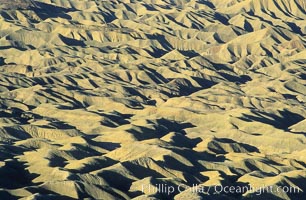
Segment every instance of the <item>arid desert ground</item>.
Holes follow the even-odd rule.
[[[0,199],[44,200],[89,199],[115,200],[119,199],[152,200],[158,199],[195,200],[205,199],[218,200],[254,199],[271,200],[291,199],[300,200],[306,199],[306,0],[46,0],[0,0]]]

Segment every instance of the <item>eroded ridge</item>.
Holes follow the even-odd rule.
[[[305,75],[306,62],[305,37],[306,33],[305,14],[306,4],[304,0],[180,0],[176,1],[158,0],[114,0],[108,1],[70,0],[10,1],[0,0],[0,199],[203,199],[306,199],[306,148]],[[257,190],[237,191],[238,187],[258,188],[266,186],[294,188],[296,192],[284,190],[274,191],[267,190],[259,195]],[[236,190],[232,193],[219,189],[232,185]],[[205,191],[187,189],[196,185]],[[173,186],[174,192],[168,192]]]

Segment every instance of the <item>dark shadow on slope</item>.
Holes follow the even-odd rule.
[[[99,147],[105,149],[109,151],[112,151],[116,149],[121,147],[120,143],[106,142],[99,142],[95,141],[91,140],[93,141],[88,141],[88,145],[89,144],[93,146]]]
[[[286,94],[282,94],[283,97],[287,100],[294,100],[298,101],[296,97],[296,95]]]
[[[151,125],[149,129],[148,126],[137,126],[135,125],[131,128],[127,130],[127,132],[132,133],[139,141],[144,140],[152,139],[156,138],[160,138],[166,135],[170,132],[179,132],[184,135],[186,134],[184,130],[184,129],[189,128],[195,127],[193,124],[189,123],[180,123],[162,118],[161,119],[157,119],[156,122],[150,121],[149,120],[148,125]]]
[[[216,82],[211,81],[204,78],[196,77],[192,77],[192,79],[196,81],[196,82],[202,87],[198,89],[207,89],[217,84]]]
[[[5,63],[5,59],[2,57],[0,57],[0,66],[7,64]],[[0,48],[1,48],[1,47],[0,46]]]
[[[260,16],[255,14],[254,11],[250,10],[251,11],[247,11],[246,13],[251,16],[258,18],[261,22],[265,22],[270,25],[273,26],[273,23],[271,21],[267,20]],[[271,16],[274,18],[276,17]],[[271,13],[273,13],[272,11]]]
[[[131,123],[127,120],[130,119],[131,115],[128,115],[122,114],[118,112],[110,113],[102,113],[94,111],[88,111],[88,112],[96,114],[104,118],[100,123],[105,126],[111,127],[113,128],[118,127],[122,125],[125,125]]]
[[[244,114],[242,115],[244,116],[239,119],[250,122],[255,121],[260,122],[265,124],[269,124],[275,127],[276,128],[281,129],[287,131],[289,131],[289,127],[305,119],[303,116],[285,109],[286,110],[280,111],[279,112],[280,116],[274,114],[259,112],[261,111],[253,111],[251,112],[255,114],[254,115]]]
[[[213,3],[211,1],[207,0],[198,0],[197,3],[206,5],[207,6],[212,9],[215,9],[215,7]]]
[[[146,4],[142,4],[142,6],[143,6],[149,11],[157,11],[159,10],[155,9],[153,5]]]
[[[3,161],[7,159],[10,159],[15,156],[18,155],[22,154],[26,149],[22,147],[10,145],[12,144],[9,142],[1,142],[0,145],[0,161]]]
[[[306,74],[305,73],[301,73],[300,75],[299,73],[299,76],[302,80],[306,80]]]
[[[245,21],[244,28],[245,30],[249,32],[253,32],[254,30],[251,24],[247,21]]]
[[[82,41],[66,37],[60,34],[59,37],[66,45],[71,46],[79,46],[84,47],[87,45],[83,42],[85,41]]]
[[[225,16],[221,14],[216,12],[214,15],[215,18],[223,24],[225,25],[229,25],[229,21],[228,23],[229,19],[225,17]]]
[[[295,200],[306,199],[306,195],[305,190],[306,192],[306,188],[305,181],[306,183],[306,178],[301,176],[302,177],[291,177],[289,178],[290,182],[291,182],[298,187],[295,188],[295,192],[288,193],[289,198],[293,200]],[[302,190],[298,190],[299,187]]]
[[[17,139],[22,140],[30,138],[32,138],[32,136],[26,132],[21,128],[9,127],[3,127],[4,130],[11,136]]]
[[[69,155],[73,156],[74,158],[79,160],[82,159],[87,158],[93,156],[100,156],[103,154],[92,148],[89,146],[78,144],[72,144],[73,148],[70,150],[69,151]]]
[[[164,35],[158,34],[146,34],[146,37],[150,40],[157,40],[160,44],[165,50],[169,51],[173,50],[173,46],[167,41]]]
[[[5,162],[5,166],[0,167],[0,187],[6,189],[14,189],[21,188],[23,187],[32,185],[32,180],[37,177],[38,177],[38,174],[33,174],[29,173],[25,168],[26,168],[25,164],[20,162],[15,159],[11,159],[13,160],[7,161]]]
[[[76,11],[76,9],[70,8],[66,8],[53,5],[37,1],[35,1],[35,7],[32,8],[32,9],[40,18],[44,20],[48,18],[56,18],[58,17],[70,20],[73,19],[67,13],[72,11]]]
[[[151,51],[147,49],[144,49],[144,51],[146,51],[151,56],[155,58],[159,58],[166,54],[167,52],[167,51],[160,49],[157,48],[153,46],[151,48],[152,50]]]
[[[124,167],[134,174],[137,178],[142,179],[147,177],[162,178],[166,178],[165,176],[154,170],[149,167],[151,166],[147,166],[145,167],[134,161],[128,161],[121,163]],[[156,162],[152,159],[151,159],[153,163]],[[147,165],[151,163],[145,163]],[[157,162],[156,165],[158,166]]]
[[[49,164],[47,164],[51,167],[64,167],[66,164],[67,160],[64,158],[58,155],[54,154],[52,154],[52,155],[49,159]]]
[[[127,192],[130,188],[130,187],[135,180],[133,180],[127,177],[123,174],[121,174],[118,172],[113,171],[109,170],[104,170],[102,171],[97,173],[97,175],[101,177],[107,181],[110,186],[120,190],[123,191]]]
[[[165,160],[163,161],[158,161],[160,166],[164,166],[163,167],[172,169],[185,172],[195,176],[196,177],[200,180],[204,180],[206,178],[198,173],[204,171],[209,170],[201,163],[204,162],[223,163],[226,159],[225,157],[220,155],[218,156],[205,152],[197,152],[191,149],[186,148],[168,147],[163,147],[172,151],[172,155],[165,155],[163,159]],[[175,158],[175,153],[178,157],[178,155],[182,158],[184,158],[193,165],[186,165],[186,163],[180,161]],[[191,180],[193,178],[190,178],[191,183],[195,183],[196,180]]]
[[[81,167],[77,169],[69,169],[69,171],[75,173],[79,173],[83,174],[88,173],[104,168],[109,167],[118,163],[118,161],[113,160],[109,158],[107,158],[104,160],[97,158],[88,163],[84,162],[82,167]],[[71,175],[70,180],[74,180],[76,179],[72,176]]]
[[[75,198],[61,194],[55,192],[44,188],[40,186],[36,186],[38,187],[27,187],[26,190],[27,190],[33,194],[35,194],[35,200],[75,200]],[[83,193],[84,194],[79,194],[80,199],[85,199],[83,198],[89,197],[87,195]],[[78,188],[80,188],[79,185],[81,184],[76,184]]]
[[[155,106],[156,104],[156,100],[153,100],[149,98],[151,97],[147,97],[139,92],[139,91],[134,88],[130,87],[127,87],[125,88],[128,93],[129,91],[129,94],[133,96],[137,96],[141,98],[141,100],[142,98],[144,102],[143,103],[147,105],[150,105]],[[156,72],[158,76],[160,74]],[[163,78],[162,75],[161,77]]]
[[[251,81],[251,78],[249,76],[245,75],[240,76],[236,76],[221,72],[218,72],[219,74],[227,80],[231,82],[235,82],[241,84],[243,84],[249,81]]]
[[[191,82],[187,79],[183,78],[176,78],[174,79],[170,79],[169,78],[170,82],[166,84],[169,88],[171,91],[172,92],[168,95],[172,97],[177,96],[187,96],[199,90],[199,88],[193,86]]]
[[[19,199],[15,196],[14,196],[8,192],[3,190],[1,191],[0,192],[0,199],[7,200],[12,200]]]
[[[202,166],[197,164],[196,166],[188,166],[182,162],[171,156],[167,155],[166,155],[163,157],[164,161],[157,161],[159,165],[164,167],[167,168],[177,170],[183,172],[183,173],[185,176],[184,177],[189,185],[198,184],[201,182],[207,181],[207,177],[204,176],[199,173],[199,172],[207,170]]]
[[[219,44],[224,44],[225,43],[221,38],[218,33],[215,33],[214,32],[213,37]]]
[[[141,69],[143,71],[145,71],[147,76],[157,84],[161,84],[166,83],[169,81],[154,69],[144,66],[146,65],[142,65],[138,68]]]
[[[174,146],[179,147],[188,148],[192,149],[192,148],[196,147],[196,145],[202,141],[204,141],[200,138],[195,138],[193,139],[189,138],[185,135],[179,132],[174,132],[176,133],[171,133],[173,134],[169,141],[166,141],[169,143]]]
[[[225,138],[215,138],[213,142],[213,148],[209,146],[208,145],[208,149],[217,154],[224,154],[229,153],[229,152],[225,150],[222,146],[222,144],[230,144],[234,145],[235,144],[239,146],[243,151],[245,150],[250,153],[252,152],[256,152],[259,153],[259,149],[255,147],[248,144],[242,143],[237,142],[231,139]],[[236,153],[241,153],[241,150],[239,149],[235,149],[233,145],[233,151]],[[217,142],[214,142],[215,141]]]
[[[301,28],[294,23],[292,22],[287,22],[286,24],[290,27],[293,32],[302,36],[305,36],[301,30]]]
[[[200,56],[200,54],[193,50],[189,50],[183,51],[185,50],[179,50],[180,53],[185,56],[191,58],[198,56]]]
[[[115,13],[111,11],[109,11],[109,9],[107,13],[106,10],[101,10],[101,13],[105,21],[105,23],[110,23],[115,20],[117,19]]]

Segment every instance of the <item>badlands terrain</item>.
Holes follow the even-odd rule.
[[[306,199],[306,50],[306,0],[66,0],[0,0],[0,199],[106,199],[135,199],[139,200],[170,199],[180,200],[213,199],[294,199],[299,200]],[[268,191],[259,194],[257,189],[265,186],[295,188],[295,192],[286,190]],[[252,190],[230,192],[220,189],[216,191],[216,185],[220,188],[225,186],[257,188]],[[158,190],[159,186],[176,188],[173,192]],[[194,185],[198,185],[206,191],[189,190]]]

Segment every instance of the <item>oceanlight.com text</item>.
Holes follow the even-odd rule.
[[[176,193],[180,193],[186,190],[188,190],[193,193],[200,193],[208,195],[225,194],[238,194],[253,193],[257,195],[261,195],[265,193],[281,193],[294,194],[298,194],[303,192],[299,187],[285,186],[267,186],[265,185],[254,187],[250,185],[238,186],[240,185],[230,186],[229,185],[223,186],[224,185],[207,186],[199,185],[195,184],[191,186],[188,186],[183,184],[176,186],[164,184],[157,184],[153,185],[142,185],[141,189],[143,193],[158,193],[162,194],[171,195]]]

